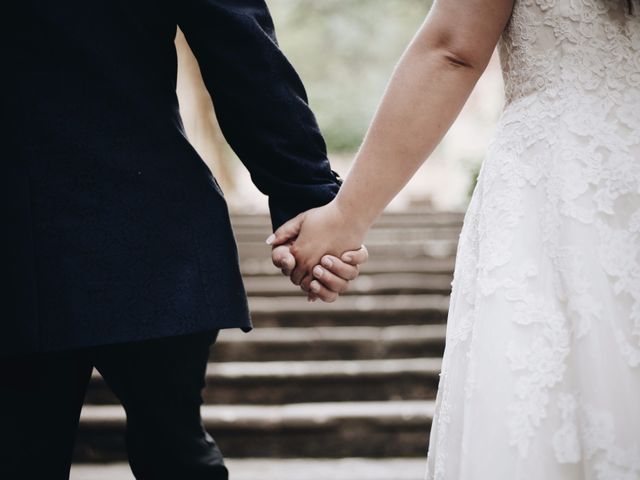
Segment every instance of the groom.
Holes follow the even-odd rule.
[[[227,472],[215,442],[203,429],[199,411],[208,350],[221,328],[252,329],[228,213],[220,188],[185,137],[176,98],[176,56],[173,40],[179,25],[198,60],[226,138],[250,171],[256,186],[268,196],[274,228],[303,211],[330,202],[341,182],[330,168],[323,141],[298,76],[276,44],[272,22],[263,0],[64,0],[56,2],[21,0],[6,10],[2,103],[5,119],[2,140],[4,156],[3,189],[9,227],[5,229],[5,278],[3,323],[0,344],[0,479],[67,479],[80,409],[92,369],[95,365],[127,411],[126,446],[133,471],[138,479],[227,479]],[[335,278],[353,279],[367,251],[360,251],[351,266],[335,258],[324,286],[331,291]],[[290,273],[294,260],[285,247],[273,251],[274,262]]]

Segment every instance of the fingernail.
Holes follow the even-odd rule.
[[[333,264],[332,260],[328,257],[324,257],[322,260],[321,264],[327,268],[331,268],[333,265]]]
[[[317,266],[316,266],[313,271],[315,277],[320,278],[324,273],[323,269]]]
[[[312,291],[316,293],[319,292],[320,288],[320,284],[319,283],[314,281],[315,282],[311,282],[310,286]]]
[[[266,240],[266,244],[270,245],[274,242],[276,238],[275,234],[271,234]]]

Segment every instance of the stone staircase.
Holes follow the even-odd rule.
[[[227,456],[241,466],[244,458],[264,458],[255,462],[270,462],[287,458],[306,459],[324,469],[330,458],[368,457],[376,460],[405,458],[414,465],[425,456],[445,336],[445,325],[456,244],[462,221],[462,214],[415,212],[383,215],[366,240],[372,257],[349,292],[334,304],[309,303],[271,264],[268,247],[263,243],[269,232],[269,218],[263,215],[238,215],[233,219],[255,327],[249,334],[231,330],[221,332],[208,368],[203,411],[204,422]],[[97,373],[92,378],[82,415],[75,460],[81,463],[124,461],[124,412]],[[332,478],[344,478],[335,469]],[[359,478],[355,471],[347,479]]]

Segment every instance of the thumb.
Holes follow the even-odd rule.
[[[277,268],[281,269],[284,274],[289,275],[296,265],[295,257],[290,253],[289,249],[289,245],[283,245],[272,248],[272,259],[273,263]]]
[[[284,244],[293,240],[297,237],[300,232],[305,215],[306,214],[302,213],[287,222],[281,226],[271,235],[267,238],[266,243],[274,247]]]

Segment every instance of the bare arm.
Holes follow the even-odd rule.
[[[352,171],[338,196],[337,203],[353,219],[358,219],[363,228],[368,228],[384,208],[402,188],[440,142],[458,115],[480,76],[484,71],[511,12],[513,0],[438,0],[434,5],[429,15],[403,56],[399,63],[355,161]]]
[[[304,223],[293,249],[299,264],[293,276],[294,283],[303,279],[325,251],[335,255],[359,246],[367,230],[386,206],[402,188],[439,143],[459,113],[489,61],[496,44],[509,19],[514,0],[436,0],[427,18],[406,50],[397,66],[364,141],[357,155],[351,172],[335,200],[325,208],[313,210],[297,219]],[[277,234],[277,242],[296,233],[296,222],[292,222]]]

